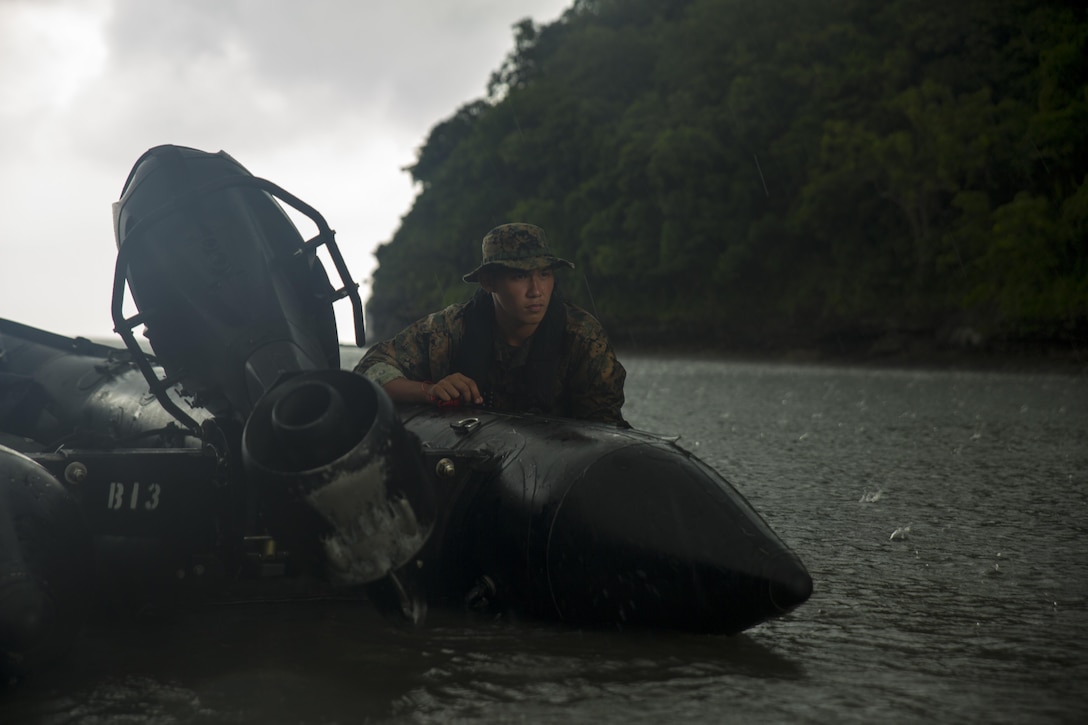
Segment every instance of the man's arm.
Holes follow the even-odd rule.
[[[607,335],[596,319],[583,311],[577,310],[571,319],[574,327],[571,368],[567,385],[571,393],[572,417],[614,424],[625,428],[630,427],[623,417],[621,411],[624,401],[625,369],[616,357]]]
[[[429,390],[432,386],[422,381],[410,380],[404,377],[397,377],[381,385],[385,391],[393,401],[398,403],[419,404],[432,403],[433,399]]]
[[[431,403],[435,404],[457,400],[465,404],[483,404],[483,399],[476,382],[460,373],[452,373],[436,383],[411,380],[404,377],[395,378],[383,384],[383,388],[393,401],[403,403]]]
[[[452,307],[419,320],[390,339],[377,344],[369,350],[355,367],[354,371],[378,383],[396,403],[435,403],[459,400],[466,404],[482,404],[483,400],[476,382],[460,373],[447,373],[450,366],[452,336],[450,332]],[[438,382],[432,382],[431,377],[438,377]]]

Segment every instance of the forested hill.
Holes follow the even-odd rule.
[[[1084,348],[1088,315],[1088,18],[1080,3],[1037,0],[577,0],[560,20],[540,27],[526,20],[514,27],[516,48],[493,76],[486,97],[466,105],[433,128],[410,171],[421,192],[391,241],[380,248],[368,313],[371,340],[387,337],[412,320],[471,294],[459,277],[478,263],[481,236],[495,224],[523,220],[544,226],[557,253],[576,262],[577,270],[562,275],[566,295],[602,319],[618,346],[676,341],[722,346],[787,348],[838,342],[895,346],[900,339],[968,346],[1044,340]]]

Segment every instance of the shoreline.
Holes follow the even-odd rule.
[[[1081,376],[1088,375],[1088,348],[1053,346],[962,349],[943,348],[930,345],[915,345],[893,348],[876,345],[820,345],[776,346],[734,345],[719,341],[711,341],[697,345],[688,341],[640,343],[614,341],[613,346],[621,362],[625,356],[656,357],[674,357],[678,356],[754,364],[823,365],[879,369],[903,369]]]

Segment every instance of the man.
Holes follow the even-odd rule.
[[[485,405],[496,410],[529,412],[598,421],[628,427],[620,412],[624,400],[623,387],[626,374],[598,321],[588,313],[557,298],[554,270],[575,266],[551,253],[543,229],[532,224],[516,223],[495,227],[482,239],[483,262],[462,279],[481,285],[470,301],[449,306],[410,325],[392,339],[371,347],[354,370],[380,384],[395,402],[410,403]]]

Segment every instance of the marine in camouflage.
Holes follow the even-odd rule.
[[[618,360],[600,323],[589,313],[573,305],[559,302],[565,308],[566,318],[563,349],[552,410],[543,411],[551,415],[596,421],[626,426],[621,411],[624,401],[625,369]],[[438,381],[453,372],[452,365],[465,331],[464,313],[467,303],[459,303],[432,314],[412,324],[393,338],[372,346],[354,370],[381,385],[398,378],[422,381]],[[516,412],[514,388],[520,378],[517,370],[525,364],[533,338],[520,347],[509,346],[496,335],[494,346],[495,363],[491,369],[489,381],[477,381],[482,390],[490,391],[484,403],[493,410]]]
[[[598,321],[586,311],[553,297],[550,304],[561,305],[565,315],[561,353],[550,410],[539,411],[551,415],[597,421],[627,426],[620,412],[624,402],[625,369],[617,359],[605,332]],[[356,366],[355,371],[382,385],[399,378],[415,381],[439,381],[452,373],[466,332],[466,313],[469,303],[460,303],[431,314],[408,327],[393,338],[374,345]],[[528,223],[509,223],[492,228],[482,239],[482,264],[462,278],[467,282],[476,282],[481,272],[496,267],[525,271],[575,267],[572,263],[555,255],[551,250],[543,229]],[[499,335],[493,335],[493,356],[487,379],[475,381],[485,396],[485,405],[499,411],[517,411],[517,385],[524,385],[526,364],[535,338],[530,336],[521,346],[510,345]]]

